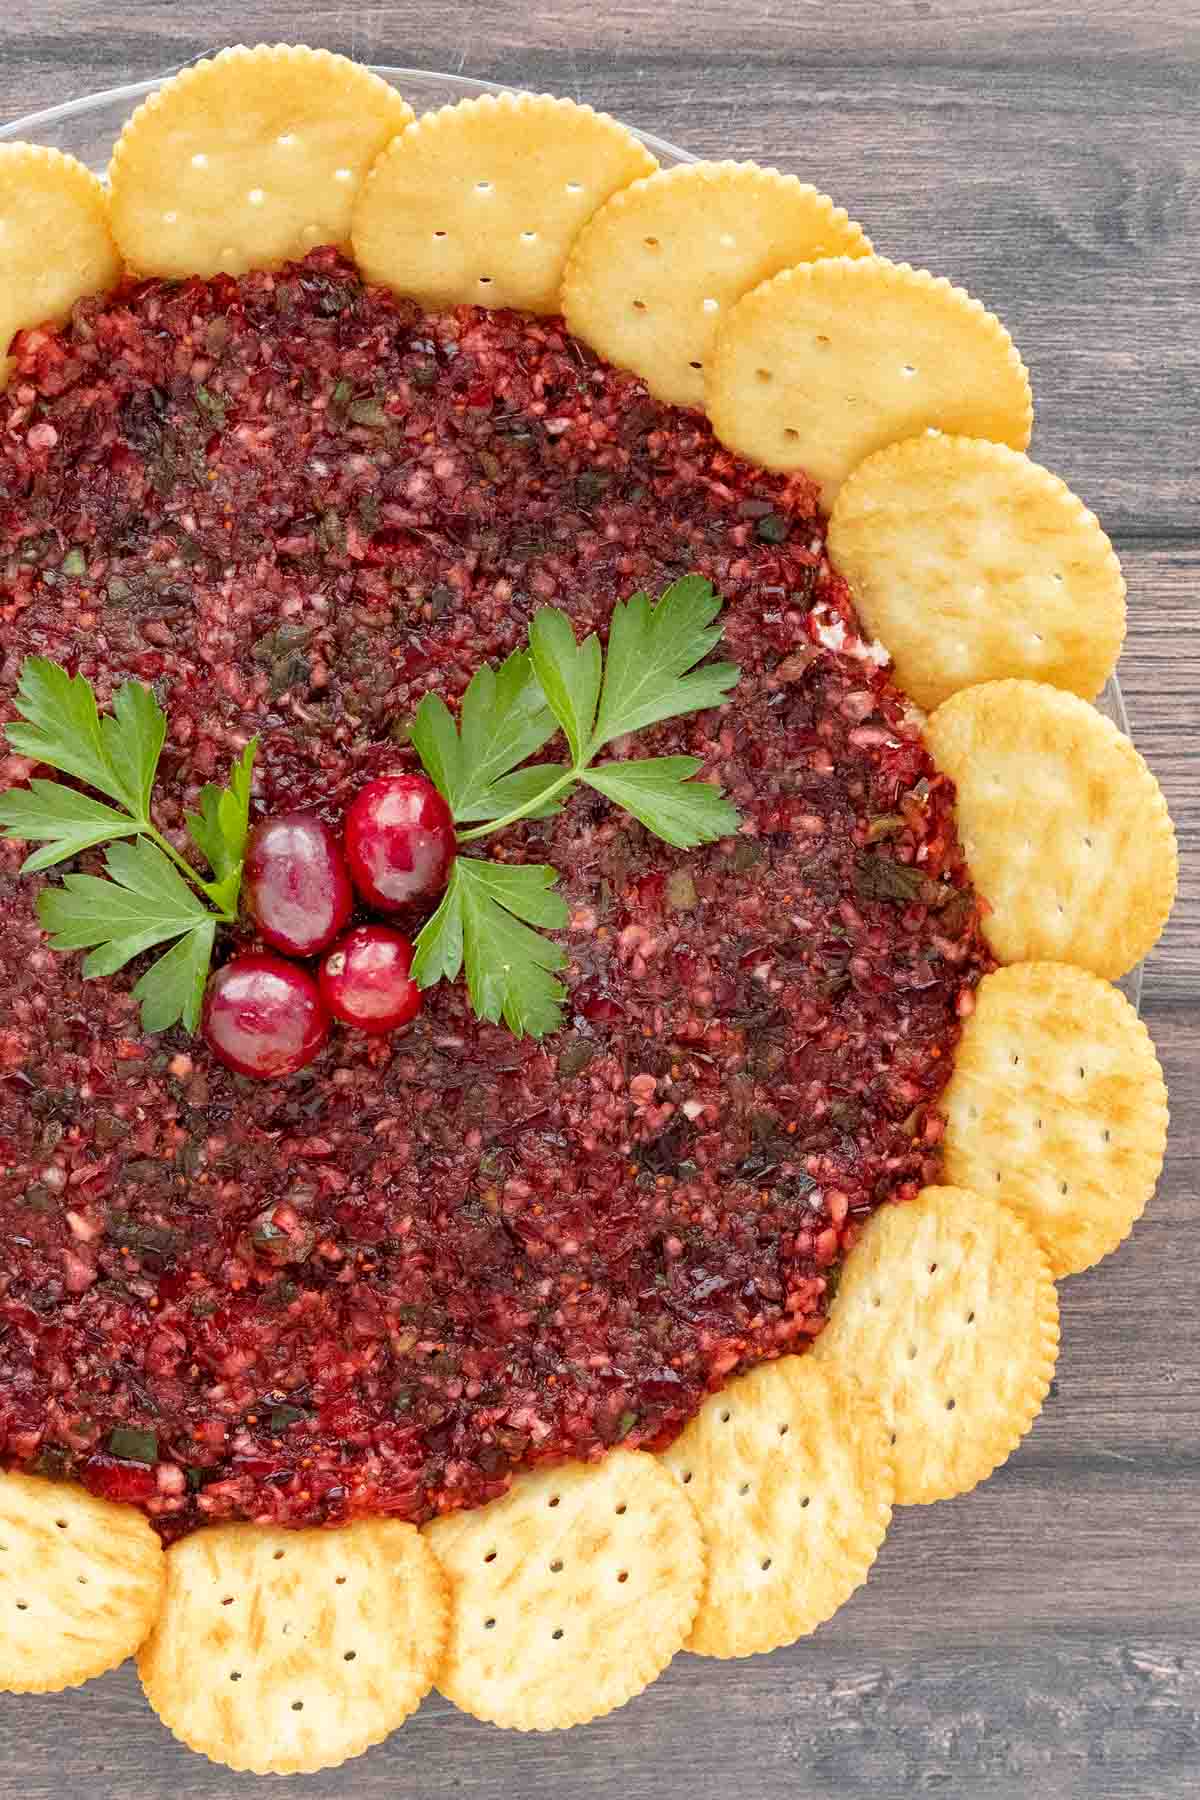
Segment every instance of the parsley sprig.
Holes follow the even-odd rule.
[[[452,808],[460,845],[561,810],[577,786],[589,785],[676,849],[690,849],[736,832],[740,819],[723,792],[698,777],[702,759],[687,756],[597,760],[604,748],[660,721],[722,704],[739,678],[734,664],[704,661],[722,636],[719,599],[705,579],[690,575],[670,586],[655,605],[643,591],[614,607],[605,652],[594,633],[579,643],[565,613],[542,608],[532,620],[528,649],[475,672],[456,719],[440,697],[424,697],[410,737],[426,771]],[[108,976],[148,949],[170,944],[133,987],[147,1032],[179,1022],[196,1030],[217,928],[236,921],[247,836],[255,738],[233,764],[228,785],[207,784],[184,824],[212,873],[205,879],[154,825],[150,803],[167,724],[152,690],[133,680],[115,690],[111,712],[101,717],[90,682],[43,657],[28,657],[23,665],[15,701],[19,718],[4,728],[11,748],[94,790],[94,795],[41,777],[0,794],[0,835],[41,844],[26,860],[21,873],[40,873],[104,843],[104,876],[71,872],[38,895],[38,916],[56,951],[87,950],[85,977]],[[459,854],[440,905],[417,937],[412,973],[423,988],[465,972],[471,1005],[480,1018],[504,1022],[517,1035],[543,1036],[562,1023],[564,951],[543,932],[565,928],[569,915],[552,866],[494,862]],[[529,762],[561,731],[570,755],[566,762]]]
[[[23,663],[15,701],[20,718],[5,727],[10,748],[94,789],[106,802],[44,777],[0,794],[0,835],[42,844],[23,862],[22,874],[41,872],[104,843],[106,877],[69,872],[60,886],[47,886],[37,899],[38,916],[56,951],[90,950],[82,969],[87,977],[108,976],[141,953],[162,943],[173,945],[141,975],[132,992],[141,1003],[143,1028],[155,1032],[181,1020],[190,1031],[196,1029],[217,926],[235,921],[249,821],[250,782],[258,739],[251,740],[233,766],[228,787],[209,783],[200,791],[198,812],[184,815],[188,833],[209,864],[213,878],[205,880],[153,824],[150,801],[168,722],[151,688],[132,680],[115,690],[111,714],[100,716],[91,683],[43,657],[27,657]]]
[[[652,724],[722,704],[739,678],[736,665],[703,662],[721,637],[720,600],[704,578],[689,575],[670,586],[655,605],[643,591],[614,607],[605,653],[595,633],[579,643],[565,613],[545,608],[533,616],[528,650],[511,654],[498,670],[479,669],[464,694],[458,724],[442,699],[427,694],[417,712],[410,738],[428,775],[447,799],[463,846],[526,819],[556,814],[581,782],[604,795],[668,844],[686,850],[736,832],[740,817],[720,790],[696,778],[703,761],[689,755],[595,762],[603,748]],[[567,958],[540,930],[565,927],[569,909],[553,888],[558,873],[550,866],[498,864],[459,854],[444,899],[417,938],[412,974],[423,988],[465,972],[473,1010],[482,1018],[505,1022],[516,1035],[542,1036],[559,1026],[566,992],[555,976]],[[561,729],[570,753],[569,763],[524,765]]]

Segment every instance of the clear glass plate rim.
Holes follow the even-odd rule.
[[[153,77],[80,96],[0,126],[0,141],[17,138],[33,141],[67,123],[87,115],[137,103],[188,63],[184,62]],[[430,89],[445,94],[447,102],[481,94],[524,93],[532,91],[515,84],[495,82],[446,72],[391,65],[369,64],[371,69],[403,92],[406,86],[415,90]],[[1132,734],[1121,686],[1114,674],[1095,703],[1132,742]],[[628,126],[665,164],[698,162],[696,155],[636,126]],[[1144,967],[1143,961],[1117,983],[1140,1010]]]
[[[0,141],[44,129],[88,112],[125,102],[138,102],[186,64],[182,64],[157,76],[82,96],[25,116],[0,127]],[[369,64],[369,68],[403,92],[405,82],[443,86],[461,98],[465,94],[527,93],[533,91],[513,84],[497,83],[481,79],[407,67]],[[636,126],[629,126],[638,138],[655,152],[680,162],[693,162],[699,160],[694,154]]]

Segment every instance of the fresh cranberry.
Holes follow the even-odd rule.
[[[202,1015],[202,1034],[215,1056],[234,1072],[261,1079],[292,1074],[313,1060],[327,1040],[329,1021],[315,980],[304,969],[270,954],[252,953],[234,959],[209,979]]]
[[[345,851],[353,883],[365,901],[385,911],[437,896],[445,886],[456,849],[452,815],[443,797],[425,777],[404,774],[381,777],[367,784],[354,799],[346,816]]]
[[[391,927],[372,923],[352,930],[323,958],[318,977],[321,996],[328,1011],[340,1021],[370,1033],[386,1032],[410,1022],[421,1008],[421,990],[409,974],[414,950],[409,940]]]
[[[344,927],[352,911],[353,893],[337,835],[316,814],[296,811],[263,820],[252,830],[247,847],[243,888],[246,905],[264,941],[291,956],[309,956],[324,950]]]

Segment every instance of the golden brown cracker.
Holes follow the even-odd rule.
[[[1063,964],[1023,962],[988,974],[977,989],[975,1011],[965,1020],[952,1076],[941,1103],[946,1116],[945,1167],[951,1181],[998,1197],[1021,1214],[1042,1243],[1056,1278],[1083,1270],[1117,1247],[1140,1217],[1157,1181],[1167,1140],[1167,1093],[1147,1029],[1121,993],[1088,971]]]
[[[1001,1202],[961,1188],[929,1187],[907,1204],[886,1205],[873,1215],[846,1264],[828,1324],[811,1353],[860,1380],[866,1392],[876,1398],[895,1435],[896,1503],[926,1503],[969,1491],[1009,1456],[1040,1411],[1052,1377],[1058,1346],[1058,1300],[1045,1251],[1022,1220]]]
[[[179,277],[273,267],[320,244],[348,242],[353,204],[367,170],[390,139],[413,119],[412,109],[385,81],[347,58],[301,46],[232,47],[173,76],[134,112],[117,141],[109,171],[114,235],[128,263],[142,274]]]
[[[521,1475],[509,1493],[480,1509],[451,1514],[433,1522],[425,1532],[451,1583],[452,1608],[449,1644],[436,1684],[457,1706],[479,1718],[520,1730],[549,1730],[586,1722],[623,1704],[655,1680],[686,1640],[696,1613],[705,1570],[700,1525],[683,1490],[657,1460],[644,1453],[617,1450],[597,1464],[574,1463]]]
[[[869,256],[872,246],[861,228],[816,187],[750,161],[685,164],[647,176],[618,192],[586,223],[571,249],[562,285],[562,308],[569,328],[612,364],[637,372],[660,400],[697,407],[704,405],[704,371],[720,319],[745,292],[787,267],[824,256]]]
[[[79,298],[107,291],[118,283],[123,269],[110,228],[108,198],[101,182],[82,163],[55,150],[22,143],[0,144],[0,390],[5,386],[12,366],[8,354],[13,336],[22,328],[64,321]]]
[[[718,329],[706,376],[706,406],[717,435],[729,448],[770,470],[802,470],[819,482],[826,508],[854,467],[872,452],[929,428],[987,438],[1025,449],[1032,428],[1032,401],[1027,373],[1007,331],[979,302],[945,279],[876,256],[827,258],[784,271],[750,291],[729,310]]]
[[[1118,661],[1125,625],[1125,586],[1117,556],[1096,518],[1060,479],[1008,446],[977,438],[922,434],[877,451],[854,469],[839,490],[830,516],[828,540],[831,558],[849,583],[865,626],[888,648],[900,686],[923,708],[932,709],[963,687],[994,679],[1025,676],[1092,698],[1098,694]]]
[[[654,157],[625,126],[585,105],[547,95],[484,95],[425,115],[389,146],[371,171],[354,212],[353,250],[364,275],[435,309],[464,303],[556,313],[563,268],[570,245],[587,219],[613,192],[658,167]]]
[[[163,1596],[164,1558],[160,1541],[146,1518],[135,1509],[93,1496],[80,1487],[16,1473],[0,1473],[0,1690],[19,1693],[48,1692],[75,1686],[120,1664],[139,1647],[155,1620]]]
[[[1078,964],[1112,980],[1122,976],[1153,947],[1171,910],[1177,881],[1176,837],[1157,781],[1128,739],[1088,703],[1059,689],[1023,680],[1005,680],[967,688],[943,703],[926,722],[924,737],[932,757],[956,783],[958,832],[976,887],[987,903],[981,927],[999,961],[1058,961]]]
[[[291,1530],[250,1523],[225,1524],[194,1532],[168,1549],[166,1593],[157,1625],[138,1656],[139,1672],[149,1703],[171,1732],[191,1748],[238,1771],[291,1774],[334,1767],[381,1741],[412,1712],[429,1689],[446,1640],[447,1608],[444,1579],[428,1546],[413,1525],[376,1518],[339,1528]]]
[[[728,1658],[770,1651],[816,1629],[865,1581],[889,1526],[894,1480],[890,1434],[875,1403],[847,1385],[833,1368],[805,1355],[761,1365],[710,1398],[661,1459],[686,1488],[702,1524],[707,1554],[707,1574],[701,1603],[687,1648],[695,1653]]]

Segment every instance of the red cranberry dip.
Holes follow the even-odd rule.
[[[0,717],[9,718],[21,660],[42,654],[89,678],[102,703],[129,677],[152,684],[170,720],[156,791],[157,825],[184,851],[183,812],[257,732],[254,818],[315,813],[335,834],[367,782],[420,772],[407,729],[426,691],[456,702],[475,670],[525,644],[533,611],[549,602],[603,637],[615,602],[697,570],[725,600],[723,650],[743,672],[729,705],[639,732],[637,755],[695,754],[742,814],[739,834],[694,852],[673,851],[592,791],[489,842],[494,858],[555,865],[570,907],[567,1027],[537,1043],[475,1018],[461,983],[429,989],[419,1015],[394,1035],[339,1028],[306,1068],[267,1083],[236,1074],[180,1029],[145,1037],[130,992],[140,964],[102,981],[45,945],[17,843],[0,843],[0,1230],[0,1458],[142,1506],[166,1537],[226,1516],[302,1525],[382,1512],[413,1520],[496,1496],[519,1466],[665,1443],[735,1370],[804,1346],[821,1330],[842,1262],[870,1211],[939,1177],[940,1091],[987,956],[952,822],[953,791],[921,748],[915,715],[859,632],[845,586],[829,566],[812,484],[761,472],[719,447],[702,416],[652,401],[636,378],[602,365],[555,321],[464,309],[434,317],[363,283],[331,249],[274,274],[143,284],[77,306],[69,327],[19,335],[0,413]],[[218,962],[264,949],[250,922],[218,941]],[[35,774],[29,758],[5,755],[0,786]],[[314,944],[346,922],[338,897]]]

